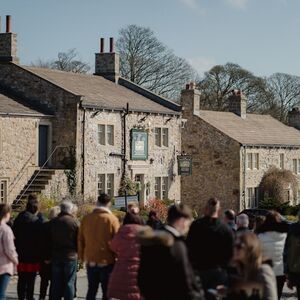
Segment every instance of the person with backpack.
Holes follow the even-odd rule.
[[[285,244],[284,252],[283,256],[284,266],[284,272],[287,278],[287,284],[290,289],[296,287],[298,300],[300,300],[300,209],[298,212],[298,222],[290,225],[290,229],[287,236]]]

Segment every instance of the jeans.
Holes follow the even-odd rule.
[[[63,297],[66,300],[73,300],[75,292],[74,285],[76,276],[77,266],[77,260],[54,260],[52,263],[52,271],[51,292],[52,300],[59,300]]]
[[[6,290],[9,283],[10,279],[11,276],[7,273],[0,275],[0,300],[5,300],[6,298],[5,293],[6,295]]]
[[[41,280],[40,283],[40,299],[45,299],[47,294],[47,290],[50,282],[51,280],[51,264],[42,263],[41,266],[40,272],[39,272]],[[51,298],[50,293],[49,294],[49,298]]]
[[[102,299],[105,300],[109,300],[109,298],[107,298],[107,292],[109,277],[113,269],[113,265],[102,266],[104,267],[97,266],[93,267],[87,266],[88,288],[88,290],[86,298],[88,300],[95,300],[96,298],[97,293],[99,285],[101,282],[101,286],[103,295]]]
[[[36,277],[36,272],[18,272],[18,281],[17,285],[18,299],[21,300],[27,299],[28,300],[33,300],[35,279]]]

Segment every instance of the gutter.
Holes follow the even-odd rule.
[[[31,114],[27,113],[29,114],[23,113],[6,113],[0,112],[0,116],[4,116],[5,118],[5,116],[10,117],[8,116],[19,117],[34,117],[47,118],[45,117],[49,118],[53,118],[56,116],[50,115],[45,115]]]

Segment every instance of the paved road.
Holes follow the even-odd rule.
[[[81,270],[78,274],[77,279],[77,299],[85,299],[87,288],[87,280],[85,271]],[[8,299],[17,299],[17,290],[16,292],[17,277],[13,277],[8,288],[7,295]],[[290,290],[286,287],[284,289],[283,295],[281,299],[284,300],[297,300],[296,293]],[[35,293],[36,291],[35,299],[38,299],[39,285],[40,281],[38,276],[38,278],[36,284]],[[101,291],[99,291],[97,297],[97,299],[101,299]],[[99,290],[101,290],[100,287]]]

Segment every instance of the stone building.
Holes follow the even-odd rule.
[[[8,16],[6,33],[0,33],[0,188],[1,201],[11,202],[17,198],[23,197],[31,191],[50,193],[56,192],[61,196],[67,194],[70,189],[76,190],[85,200],[89,198],[95,199],[101,191],[117,196],[122,175],[126,173],[131,180],[139,182],[139,195],[142,202],[155,197],[180,200],[180,179],[177,173],[177,156],[181,151],[181,106],[155,94],[121,77],[119,73],[119,55],[113,51],[113,38],[110,39],[110,52],[104,52],[104,39],[101,39],[100,53],[96,53],[95,74],[78,74],[54,70],[22,66],[18,64],[16,34],[10,32],[10,19]]]
[[[257,207],[260,195],[258,187],[264,174],[273,166],[282,169],[292,170],[300,183],[300,109],[294,109],[289,115],[291,128],[268,115],[249,114],[246,110],[247,104],[245,96],[239,91],[234,91],[228,100],[229,112],[201,110],[201,96],[199,91],[195,89],[194,85],[190,83],[182,93],[183,118],[187,120],[182,133],[182,150],[187,154],[192,156],[193,169],[192,176],[182,176],[182,186],[181,197],[182,201],[189,204],[200,212],[206,200],[211,197],[216,197],[221,200],[223,208],[230,208],[240,211],[245,208]],[[293,199],[293,194],[290,187],[287,187],[287,193],[292,203],[298,203],[298,196]]]

